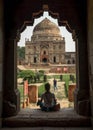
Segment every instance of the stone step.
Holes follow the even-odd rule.
[[[3,127],[42,127],[40,126],[48,127],[46,126],[53,127],[90,127],[91,125],[90,120],[88,119],[77,119],[79,120],[70,118],[69,119],[65,118],[61,119],[36,119],[32,118],[34,119],[18,119],[14,120],[16,119],[8,120],[3,120]]]
[[[42,126],[47,127],[90,127],[91,125],[91,121],[89,117],[85,117],[83,116],[77,115],[73,109],[61,109],[60,111],[56,112],[41,112],[43,111],[32,109],[34,110],[29,109],[27,110],[20,111],[20,113],[16,116],[8,118],[4,118],[3,121],[3,127],[44,127]]]

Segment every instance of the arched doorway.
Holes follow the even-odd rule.
[[[40,49],[40,54],[41,64],[44,63],[44,64],[48,63],[49,54],[49,50],[48,45],[39,45],[41,46]]]
[[[56,63],[56,57],[54,55],[54,63]]]
[[[77,57],[77,68],[76,66],[77,74],[77,87],[75,93],[74,92],[75,98],[75,109],[79,114],[84,115],[89,114],[89,85],[88,68],[88,61],[87,56],[88,56],[86,52],[87,52],[87,46],[86,33],[84,33],[84,29],[77,21],[78,21],[75,15],[74,20],[74,24],[71,22],[70,17],[67,13],[67,17],[66,15],[65,19],[63,15],[64,22],[59,20],[59,25],[65,25],[67,29],[71,32],[72,32],[73,37],[76,42]],[[22,28],[18,32],[17,30],[19,25],[19,29],[21,25],[22,27],[22,23],[18,24],[17,25],[14,29],[11,28],[11,32],[13,31],[14,33],[10,33],[10,37],[8,34],[6,37],[8,40],[7,44],[6,42],[5,53],[7,56],[5,59],[5,64],[6,62],[7,66],[4,65],[4,72],[8,72],[7,73],[4,77],[5,82],[4,91],[4,101],[9,100],[6,102],[4,102],[4,109],[5,107],[5,106],[11,108],[12,112],[13,113],[6,113],[5,110],[6,112],[5,108],[3,112],[4,113],[12,115],[16,114],[19,110],[19,94],[16,88],[16,61],[14,60],[16,56],[16,43],[19,37],[20,33],[25,28],[26,24],[33,24],[30,22],[25,22]],[[59,15],[62,20],[62,14],[58,8],[56,12],[59,12],[57,13],[52,13],[50,10],[51,9],[52,10],[53,8],[53,12],[56,10],[49,4],[50,5],[50,9],[48,8],[48,5],[44,5],[42,10],[40,5],[40,3],[38,7],[36,7],[36,4],[34,4],[37,11],[41,10],[39,13],[33,13],[33,19],[34,17],[38,17],[43,14],[43,10],[48,11],[50,15],[59,19],[59,17]],[[15,18],[15,20],[17,24],[17,14]],[[11,104],[14,104],[14,106],[11,106],[8,101],[10,101]],[[81,110],[85,108],[85,112]],[[17,37],[15,34],[16,34],[16,30],[17,32]],[[5,90],[8,90],[6,94]],[[9,74],[11,76],[8,78]],[[13,94],[13,96],[9,96],[12,94]],[[65,20],[66,18],[68,20],[66,21]],[[82,45],[85,43],[85,46]],[[29,20],[30,20],[29,16],[28,19]],[[7,49],[8,47],[8,51],[7,53]],[[86,61],[87,59],[87,63],[86,65]],[[33,10],[30,11],[34,12]],[[22,21],[20,20],[22,22],[23,22],[23,18]],[[12,21],[11,21],[12,23],[14,22]],[[80,22],[83,23],[83,22],[84,21]],[[81,29],[79,27],[80,25]],[[75,31],[73,30],[74,28],[75,30]],[[8,60],[11,59],[11,61]],[[81,65],[84,64],[84,66]],[[82,107],[82,109],[81,109],[81,105]],[[72,13],[73,15],[73,10]],[[69,25],[68,22],[69,20]],[[80,30],[77,29],[79,28]],[[21,7],[20,9],[22,9]],[[82,26],[84,27],[84,25]],[[87,98],[86,96],[87,94]],[[86,106],[86,108],[84,107]],[[86,112],[87,110],[87,114]],[[76,21],[76,24],[75,22]],[[10,44],[11,43],[13,44]]]
[[[46,62],[48,61],[46,57],[42,59],[43,64],[44,63],[48,63]]]
[[[34,63],[38,62],[37,61],[37,58],[35,56],[34,58]]]

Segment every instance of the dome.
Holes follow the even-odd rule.
[[[61,39],[62,38],[59,27],[54,23],[52,22],[47,18],[46,18],[43,20],[35,26],[33,30],[32,41],[36,41],[36,39],[39,40],[41,39],[41,41],[46,40],[52,39],[50,40],[57,39]]]
[[[41,22],[36,25],[33,31],[33,33],[37,31],[41,31],[48,30],[46,31],[50,30],[54,30],[58,33],[60,33],[60,30],[56,24],[52,22],[47,18],[45,18],[45,19],[41,21]]]

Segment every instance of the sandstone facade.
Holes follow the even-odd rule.
[[[31,41],[30,41],[27,39],[26,38],[25,45],[25,63],[29,65],[35,65],[35,64],[39,65],[46,64],[46,65],[53,64],[75,64],[75,52],[65,52],[65,38],[61,36],[60,30],[58,26],[54,23],[52,22],[47,18],[45,18],[45,19],[35,26],[34,31],[33,29],[33,34],[31,38]]]

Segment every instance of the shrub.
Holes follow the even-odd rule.
[[[45,71],[43,70],[39,70],[39,75],[42,76],[44,75]]]
[[[29,70],[22,70],[24,71],[20,71],[18,74],[18,78],[23,78],[23,80],[28,80],[29,84],[31,82],[34,76],[35,75],[33,71]]]
[[[31,70],[21,70],[23,71],[19,72],[18,76],[21,78],[30,77],[30,76],[34,76],[34,72]]]
[[[74,84],[75,80],[76,82],[75,75],[70,75],[70,79]]]

